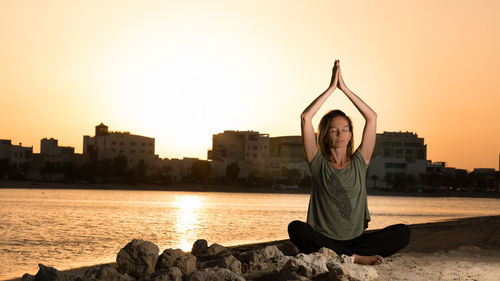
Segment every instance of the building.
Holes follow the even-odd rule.
[[[278,137],[273,137],[269,139],[270,150],[269,153],[270,157],[279,158],[282,163],[288,163],[305,162],[305,159],[301,136],[282,136]]]
[[[305,159],[301,136],[282,136],[278,137],[274,137],[270,138],[270,150],[271,172],[274,177],[283,176],[282,171],[295,169],[300,171],[301,177],[308,175],[310,176],[310,170]]]
[[[108,127],[102,123],[95,127],[95,137],[84,136],[83,150],[83,154],[88,156],[90,161],[101,161],[107,159],[111,160],[118,156],[126,156],[128,167],[133,167],[142,162],[148,167],[151,167],[155,162],[158,157],[155,154],[155,139],[148,137],[138,135],[134,135],[129,132],[108,131]]]
[[[43,157],[44,161],[57,162],[61,163],[68,162],[74,163],[75,159],[74,147],[64,147],[58,145],[58,140],[53,138],[48,139],[46,138],[41,139],[40,153]]]
[[[269,135],[253,131],[224,131],[223,133],[215,134],[213,136],[212,149],[208,150],[208,160],[212,160],[212,172],[214,176],[225,176],[227,166],[233,163],[237,163],[240,169],[239,178],[245,178],[252,175],[257,176],[261,176],[266,172],[268,172],[270,167],[269,162]]]
[[[8,161],[9,164],[14,166],[19,169],[23,164],[28,164],[32,162],[33,156],[33,147],[23,147],[21,142],[19,145],[12,145],[11,140],[0,140],[0,159],[4,159]]]
[[[424,138],[419,138],[416,133],[408,132],[385,132],[381,134],[377,134],[376,139],[376,143],[372,157],[400,158],[405,160],[408,163],[414,163],[420,160],[427,160],[427,146],[424,142]]]

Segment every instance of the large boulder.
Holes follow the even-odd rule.
[[[152,274],[140,280],[143,281],[182,281],[183,274],[179,268],[175,267],[171,267],[167,269],[160,269],[156,271]]]
[[[156,268],[159,269],[167,269],[171,267],[176,267],[181,270],[182,274],[186,277],[196,270],[196,258],[193,254],[186,253],[179,249],[167,249],[159,256]]]
[[[153,273],[158,259],[159,250],[158,246],[151,242],[138,239],[135,239],[130,242],[123,248],[119,252],[116,259],[118,266],[118,271],[123,274],[128,274],[136,278],[140,278]]]
[[[84,276],[99,280],[114,281],[131,281],[136,280],[127,274],[121,274],[113,267],[107,264],[103,265],[93,266],[85,271]]]
[[[187,281],[246,281],[244,280],[246,279],[241,276],[236,274],[228,269],[222,268],[218,268],[220,269],[208,269],[196,271],[191,274],[188,278]]]

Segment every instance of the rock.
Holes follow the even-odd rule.
[[[114,268],[109,265],[105,264],[106,265],[102,265],[94,266],[86,270],[84,276],[99,280],[114,281],[130,281],[134,280],[132,277],[127,274],[121,274]]]
[[[34,276],[27,273],[23,275],[21,281],[32,281],[34,280]]]
[[[278,248],[284,255],[289,256],[294,256],[300,253],[300,251],[291,241],[287,240],[288,241],[284,241],[284,242],[277,245]]]
[[[254,251],[250,251],[242,253],[238,258],[243,264],[242,265],[243,276],[250,279],[253,279],[259,276],[269,275],[269,274],[280,271],[285,263],[291,258],[284,255],[275,245],[258,249]]]
[[[329,272],[328,276],[328,280],[333,281],[355,281],[374,280],[379,276],[377,271],[372,266],[366,265],[361,265],[349,262],[340,262],[341,258],[330,260],[327,265]]]
[[[241,262],[232,255],[230,255],[230,256],[217,258],[204,262],[200,264],[200,268],[204,269],[207,268],[226,268],[239,275],[243,274],[242,273],[242,266]]]
[[[163,251],[163,252],[159,257],[157,263],[157,268],[161,268],[166,269],[170,267],[174,266],[174,264],[175,260],[185,254],[181,249],[167,249]]]
[[[230,254],[230,250],[221,245],[214,243],[207,249],[207,255],[210,256],[228,255]]]
[[[322,247],[317,253],[327,260],[327,261],[331,259],[338,258],[338,255],[332,250],[328,248],[324,247]]]
[[[39,265],[38,263],[39,269],[39,270],[35,276],[28,274],[24,274],[22,277],[22,281],[63,281],[63,275],[56,269],[52,267],[48,267],[40,263]]]
[[[203,239],[200,239],[194,242],[191,252],[194,256],[198,257],[199,256],[207,255],[208,246],[207,241]]]
[[[196,270],[196,258],[193,254],[186,253],[179,249],[167,249],[159,256],[156,268],[159,269],[167,269],[171,267],[176,267],[181,270],[182,274],[186,277]]]
[[[167,269],[161,269],[156,271],[152,274],[141,280],[142,281],[182,281],[183,274],[181,270],[179,268],[175,267],[170,267]]]
[[[320,275],[325,274],[329,271],[325,262],[327,261],[323,255],[325,253],[314,253],[307,255],[303,254],[299,254],[295,257],[290,258],[286,264],[283,267],[281,271],[282,280],[286,280],[299,279],[297,280],[311,279]]]
[[[137,278],[140,278],[153,273],[157,262],[159,249],[158,246],[151,242],[138,239],[134,239],[123,248],[119,252],[116,259],[118,266],[118,271],[121,273],[125,273]]]
[[[180,269],[184,276],[188,276],[189,275],[197,269],[196,266],[196,258],[194,255],[190,254],[186,254],[176,259],[174,263],[174,266]]]
[[[228,269],[222,268],[218,268],[220,269],[207,269],[200,271],[196,271],[188,277],[187,281],[245,281],[245,278],[236,274]]]
[[[265,248],[261,248],[254,251],[247,252],[242,255],[244,262],[253,265],[268,263],[283,262],[285,257],[281,251],[275,246],[266,246]]]

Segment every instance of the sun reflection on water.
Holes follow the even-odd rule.
[[[204,203],[201,197],[194,195],[182,195],[184,196],[179,196],[177,200],[173,203],[177,208],[175,216],[176,218],[174,227],[178,242],[177,247],[185,251],[191,251],[192,245],[197,238],[198,240],[197,234],[200,227],[199,217],[200,219],[200,212],[204,204]]]

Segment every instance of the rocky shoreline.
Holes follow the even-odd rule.
[[[24,274],[22,281],[42,280],[94,281],[99,280],[132,281],[152,281],[185,280],[189,281],[218,280],[382,280],[496,280],[500,273],[500,216],[490,216],[455,220],[444,222],[410,225],[412,235],[409,245],[400,253],[386,259],[386,263],[375,266],[365,266],[353,264],[348,257],[336,255],[333,251],[326,249],[307,255],[298,253],[298,249],[288,240],[233,247],[226,247],[216,244],[208,245],[206,240],[196,240],[190,253],[177,249],[166,249],[158,256],[159,250],[157,246],[151,242],[134,239],[117,253],[116,263],[95,266],[82,269],[60,272],[55,269],[41,265],[37,275]]]
[[[334,251],[322,247],[318,252],[307,255],[299,253],[298,249],[289,241],[252,250],[244,251],[232,250],[221,245],[217,244],[208,245],[206,240],[198,240],[194,243],[191,253],[186,253],[179,249],[166,249],[158,257],[159,247],[152,242],[134,239],[118,252],[116,259],[116,265],[98,265],[81,272],[63,274],[54,268],[39,264],[40,271],[35,275],[26,274],[22,277],[22,281],[93,281],[98,280],[131,281],[139,280],[144,281],[212,281],[219,280],[236,281],[253,280],[257,281],[274,280],[373,280],[379,276],[377,272],[372,266],[363,266],[353,263],[351,258],[344,255],[338,256]]]

